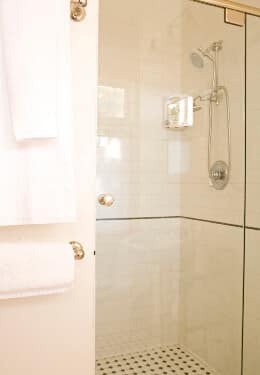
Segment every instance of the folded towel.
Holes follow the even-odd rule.
[[[18,298],[41,295],[60,293],[65,291],[73,286],[74,274],[74,253],[70,245],[53,243],[41,244],[26,243],[22,244],[18,244],[0,243],[0,299],[5,299]]]
[[[32,224],[41,224],[74,222],[76,214],[76,200],[74,174],[73,151],[72,106],[70,80],[71,71],[70,58],[70,49],[67,42],[70,37],[70,24],[68,0],[46,0],[41,3],[41,8],[47,9],[47,4],[53,3],[54,10],[56,1],[61,4],[66,3],[66,8],[62,5],[56,20],[59,33],[58,38],[59,42],[58,47],[64,53],[58,53],[57,94],[57,123],[58,137],[49,139],[28,140],[21,142],[17,142],[13,135],[12,118],[13,110],[9,111],[9,102],[23,101],[30,102],[29,98],[22,96],[18,98],[17,94],[14,90],[15,97],[9,97],[5,94],[9,89],[10,83],[8,79],[11,73],[6,74],[7,67],[5,63],[4,49],[2,45],[2,33],[0,33],[0,168],[2,177],[0,187],[0,226]],[[3,15],[1,11],[3,7],[7,8],[12,4],[12,10],[8,18],[13,25],[16,21],[11,19],[11,13],[16,17],[19,12],[31,3],[30,11],[24,16],[29,28],[30,22],[43,22],[48,37],[49,18],[43,17],[42,12],[38,18],[34,2],[27,0],[16,0],[12,3],[8,0],[1,0],[0,5],[0,31],[2,27]],[[20,122],[18,114],[16,128],[21,125],[21,134],[37,134],[32,132],[26,133],[24,126],[27,120],[22,115]],[[41,103],[48,107],[48,98]],[[38,125],[36,118],[34,122],[36,133]],[[44,114],[40,112],[37,118],[44,118]],[[37,79],[41,80],[41,73],[39,72]],[[41,96],[36,101],[41,102]],[[29,16],[33,8],[33,15]],[[48,130],[44,135],[50,134]],[[48,94],[52,95],[51,89]]]
[[[65,32],[66,38],[65,44],[63,30],[69,22],[69,9],[68,0],[45,0],[40,3],[40,10],[38,14],[35,0],[0,0],[0,23],[4,56],[11,119],[16,139],[19,140],[39,138],[52,138],[57,136],[58,130],[59,110],[63,110],[58,104],[60,92],[58,88],[60,76],[60,61],[67,59],[67,51],[70,46],[69,34]],[[66,20],[62,16],[66,11]]]

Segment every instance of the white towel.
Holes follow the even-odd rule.
[[[70,46],[69,34],[65,32],[66,40],[64,44],[64,29],[69,22],[69,0],[45,0],[38,3],[33,0],[0,0],[0,23],[3,46],[11,118],[15,136],[17,140],[41,138],[52,138],[57,136],[58,132],[59,108],[58,101],[61,94],[58,86],[60,77],[60,61],[67,58],[67,51]],[[67,20],[62,16],[66,12]]]
[[[64,52],[59,54],[58,65],[57,94],[57,123],[58,137],[53,139],[46,139],[28,140],[18,143],[13,136],[12,117],[9,108],[10,97],[6,95],[8,84],[5,60],[0,36],[0,167],[1,173],[0,196],[0,226],[31,224],[42,224],[66,222],[75,222],[76,206],[74,179],[73,148],[72,115],[70,77],[71,73],[70,58],[70,50],[67,42],[70,37],[69,7],[66,0],[57,0],[62,4],[66,1],[66,8],[62,5],[56,20],[59,26],[59,49]],[[37,13],[35,1],[19,0],[12,2],[8,0],[1,0],[0,5],[0,29],[2,17],[1,12],[3,5],[7,7],[12,3],[12,13],[14,17],[25,5],[31,3],[33,14],[32,18],[44,23],[47,36],[49,19],[43,16],[42,9]],[[50,2],[46,0],[40,3],[40,7]],[[28,12],[26,21],[30,24],[31,20]],[[14,101],[20,99],[16,96],[10,98]],[[22,101],[28,102],[29,98],[21,98]],[[21,130],[24,130],[23,125],[21,120]],[[38,118],[42,119],[40,112]],[[55,5],[56,0],[51,2]],[[39,71],[39,80],[41,75]],[[15,19],[11,22],[15,23]],[[10,13],[9,18],[12,18]]]
[[[74,279],[74,253],[70,245],[53,243],[42,244],[32,243],[17,244],[1,243],[0,246],[0,299],[5,299],[27,297],[32,296],[53,294],[63,292],[72,287]]]

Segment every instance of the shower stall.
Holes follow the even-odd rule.
[[[161,0],[100,0],[99,75],[97,155],[97,234],[96,257],[96,375],[126,374],[130,375],[153,374],[200,375],[258,375],[260,371],[260,292],[258,288],[260,280],[260,198],[260,9],[223,1]],[[167,114],[173,122],[187,111],[190,126],[165,127],[165,103],[170,103]],[[179,102],[171,98],[182,98]],[[231,9],[225,9],[226,2]]]

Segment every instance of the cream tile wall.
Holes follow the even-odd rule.
[[[260,254],[259,250],[260,238],[260,231],[250,230],[246,230],[246,257],[245,290],[245,318],[244,322],[245,326],[244,359],[244,375],[254,375],[260,372],[260,367],[259,348],[260,342],[260,293],[259,289],[260,275],[260,270],[259,266],[260,262]]]
[[[207,362],[210,368],[217,370],[222,375],[240,375],[242,326],[243,236],[243,228],[233,227],[184,219],[103,221],[98,223],[97,244],[97,295],[96,314],[97,358],[123,353],[132,352],[171,343],[179,343],[186,347]]]
[[[109,2],[101,1],[100,58],[100,78],[98,144],[98,193],[110,192],[115,195],[116,201],[113,211],[98,207],[98,217],[120,217],[167,216],[182,215],[243,224],[244,141],[244,29],[225,24],[223,20],[223,10],[188,1],[178,0],[173,4],[171,0],[164,0],[163,8],[158,0],[151,2],[147,0],[128,2],[113,0]],[[211,65],[207,61],[203,70],[199,70],[190,63],[190,53],[200,47],[206,48],[212,41],[224,39],[224,46],[220,60],[220,83],[228,87],[230,98],[232,134],[232,173],[229,185],[224,191],[218,192],[209,187],[207,165],[208,109],[206,104],[201,112],[196,113],[194,128],[177,131],[169,131],[162,127],[164,97],[185,93],[192,95],[205,94],[211,86]],[[215,133],[214,154],[216,159],[227,159],[226,131],[224,118],[225,108],[223,102]],[[115,13],[120,15],[118,22],[106,22],[106,19],[111,19]]]
[[[177,50],[178,57],[181,52],[181,15],[186,2],[176,2],[173,15],[169,14],[168,9],[173,9],[172,1],[166,0],[162,8],[160,1],[137,0],[126,2],[113,0],[101,2],[100,57],[100,81],[98,141],[98,193],[111,191],[117,199],[113,210],[98,208],[98,217],[117,217],[168,216],[180,214],[180,171],[172,167],[175,158],[179,158],[180,148],[180,135],[169,132],[162,127],[163,110],[163,98],[181,90],[180,83],[180,78],[181,61],[172,56],[172,51]],[[114,97],[117,92],[117,104],[109,105]],[[106,22],[112,20],[115,14],[119,15],[117,22]]]
[[[180,221],[173,219],[160,219],[158,220],[141,220],[107,221],[99,222],[97,226],[97,287],[96,320],[97,348],[97,357],[109,356],[122,353],[133,352],[147,348],[155,347],[167,342],[178,343],[178,321],[180,266]]]
[[[260,27],[260,18],[251,16],[248,16],[247,21],[247,190],[246,199],[247,203],[246,222],[248,226],[260,227],[260,202],[259,198],[260,180],[260,150],[259,146],[260,132],[259,122],[260,110],[259,96],[260,76],[259,65],[260,67],[260,53],[259,49]]]
[[[241,370],[242,304],[243,258],[243,229],[235,227],[189,220],[181,220],[181,246],[179,292],[179,342],[201,357],[214,369],[221,375],[239,375]]]
[[[182,77],[183,89],[196,95],[205,93],[211,87],[212,73],[211,63],[206,62],[205,68],[198,71],[190,62],[188,56],[190,52],[199,47],[206,48],[214,41],[223,40],[223,49],[220,53],[219,64],[219,83],[225,86],[229,92],[231,119],[232,168],[230,182],[224,191],[217,191],[209,185],[207,162],[208,158],[208,138],[209,124],[208,103],[204,104],[202,112],[195,112],[195,122],[193,128],[181,133],[181,143],[185,145],[188,155],[189,163],[181,177],[181,211],[183,216],[189,216],[193,217],[239,224],[243,224],[244,186],[244,125],[245,121],[244,96],[244,81],[245,75],[244,52],[244,29],[223,23],[223,10],[219,8],[213,8],[206,5],[197,4],[189,6],[191,11],[187,15],[188,31],[183,33],[183,43],[187,57],[182,60]],[[213,152],[214,160],[227,160],[226,106],[223,100],[216,112],[216,116],[213,120]],[[202,15],[204,20],[200,22]]]
[[[247,226],[254,227],[259,230],[247,229],[246,233],[245,252],[246,256],[245,263],[245,316],[244,320],[245,328],[244,357],[244,375],[253,375],[260,372],[259,348],[260,340],[260,305],[259,282],[260,274],[259,270],[260,226],[260,205],[259,200],[260,178],[260,164],[259,141],[260,137],[259,128],[259,118],[260,114],[259,95],[258,95],[260,80],[259,66],[260,62],[259,44],[260,30],[260,19],[256,17],[248,16],[247,23],[247,168],[246,221]]]

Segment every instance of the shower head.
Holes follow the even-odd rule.
[[[203,68],[204,66],[204,58],[206,58],[212,62],[214,64],[216,64],[217,56],[216,56],[218,52],[222,50],[223,46],[223,42],[224,41],[221,40],[214,42],[206,49],[199,48],[197,51],[191,53],[190,58],[193,65],[198,68]]]
[[[204,67],[204,61],[202,57],[199,52],[193,52],[192,54],[191,52],[190,58],[193,65],[194,66],[201,69]]]

